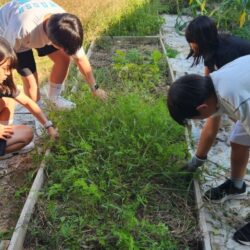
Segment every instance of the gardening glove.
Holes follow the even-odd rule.
[[[197,168],[203,165],[207,158],[203,159],[199,158],[195,155],[194,155],[191,160],[188,161],[182,168],[183,171],[194,172],[195,172]]]

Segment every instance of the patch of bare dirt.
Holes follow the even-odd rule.
[[[16,156],[10,159],[6,160],[0,162],[0,239],[10,239],[12,230],[15,228],[16,223],[25,201],[26,195],[31,185],[27,185],[28,177],[27,179],[28,174],[33,167],[32,160],[30,155],[22,155],[20,156]]]

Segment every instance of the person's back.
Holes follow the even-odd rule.
[[[243,124],[246,123],[246,127],[248,127],[250,132],[250,78],[250,72],[249,68],[250,62],[250,54],[239,58],[227,64],[218,70],[210,74],[212,80],[215,88],[216,94],[222,109],[227,112],[230,117],[235,120],[240,120]]]
[[[220,34],[219,36],[219,40],[218,47],[215,53],[214,58],[214,64],[217,68],[218,69],[222,67],[226,64],[242,56],[249,55],[250,53],[250,42],[248,41],[232,35],[226,34]]]
[[[43,25],[44,17],[49,14],[58,13],[63,13],[65,12],[60,6],[53,2],[49,0],[32,0],[26,1],[14,0],[4,5],[0,10],[0,35],[6,38],[16,52],[22,52],[34,48],[39,48],[43,47],[50,42],[45,32]]]
[[[198,16],[190,22],[186,29],[185,33],[186,39],[190,46],[190,52],[187,58],[192,57],[194,58],[193,65],[198,64],[203,58],[205,69],[205,76],[239,57],[244,56],[250,54],[250,42],[235,36],[223,33],[219,33],[217,29],[216,24],[210,17],[206,16]]]

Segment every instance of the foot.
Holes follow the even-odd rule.
[[[250,246],[250,222],[248,223],[244,226],[235,232],[233,236],[233,239],[239,243],[245,245]]]
[[[70,110],[76,107],[76,104],[60,96],[58,96],[53,98],[52,97],[51,102],[59,109],[66,109]]]
[[[232,199],[241,199],[245,198],[247,194],[245,181],[243,184],[242,188],[240,189],[236,188],[233,183],[232,180],[229,179],[219,186],[214,188],[212,188],[205,193],[204,197],[206,200],[210,200],[213,202],[218,203],[222,203],[227,200]]]
[[[31,142],[22,148],[20,150],[5,154],[6,155],[0,156],[0,160],[4,160],[20,154],[24,154],[29,152],[34,149],[35,145],[33,139]]]

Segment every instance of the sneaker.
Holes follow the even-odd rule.
[[[244,226],[235,232],[233,236],[233,239],[237,242],[244,245],[250,246],[250,222],[248,223]]]
[[[0,156],[0,160],[4,160],[20,154],[24,154],[29,152],[34,149],[35,145],[33,139],[31,142],[22,148],[20,150],[5,154],[6,155]]]
[[[59,109],[66,109],[70,110],[76,107],[76,104],[60,96],[58,96],[52,99],[51,100],[52,103]]]
[[[204,197],[206,200],[210,200],[213,202],[218,203],[222,203],[227,200],[232,199],[241,199],[245,198],[247,194],[245,181],[243,184],[243,185],[241,189],[236,188],[233,184],[232,180],[229,179],[219,186],[214,188],[212,188],[205,193]]]

